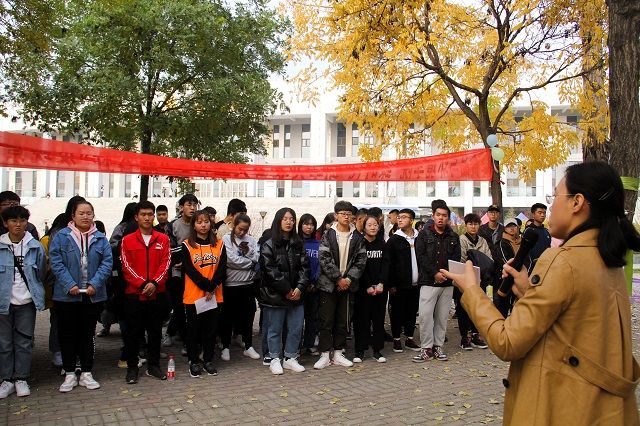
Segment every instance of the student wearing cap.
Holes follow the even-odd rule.
[[[510,218],[505,221],[504,226],[504,230],[502,237],[496,250],[496,254],[493,259],[496,265],[498,283],[501,279],[503,266],[518,253],[521,243],[520,227],[516,218]],[[494,303],[496,307],[502,314],[506,318],[513,304],[513,296],[508,299],[498,296],[496,287],[494,290]],[[527,267],[530,265],[530,260],[528,259],[524,262]]]
[[[504,230],[504,226],[499,222],[501,211],[497,205],[490,205],[487,210],[488,222],[480,226],[478,233],[481,236],[488,242],[493,254],[495,249],[499,246]]]

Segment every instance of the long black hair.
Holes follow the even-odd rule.
[[[136,213],[136,208],[138,204],[139,203],[133,202],[131,202],[126,205],[123,211],[123,215],[121,220],[118,224],[125,223],[126,223],[133,220]]]
[[[326,228],[325,230],[327,224],[333,224],[336,220],[336,216],[334,212],[329,212],[325,217],[322,224],[318,230],[320,235],[319,235],[321,239],[322,237],[326,231]]]
[[[276,212],[272,223],[271,230],[271,237],[273,241],[277,243],[281,242],[284,238],[282,230],[281,223],[284,217],[287,212],[293,216],[294,224],[293,228],[289,233],[289,237],[288,239],[290,244],[297,244],[301,243],[301,239],[296,231],[295,221],[296,223],[296,214],[294,210],[287,207],[283,207]]]
[[[628,250],[640,251],[640,235],[626,215],[624,207],[624,190],[619,174],[609,164],[599,161],[575,164],[567,168],[564,176],[568,194],[582,194],[590,205],[590,214],[588,219],[572,231],[566,240],[588,229],[598,228],[599,232],[597,244],[600,256],[608,267],[623,267],[626,263],[625,257]]]
[[[301,216],[299,221],[297,231],[298,229],[298,234],[301,238],[305,238],[305,234],[303,233],[302,228],[303,225],[308,223],[312,223],[314,227],[314,230],[312,234],[312,238],[315,238],[315,234],[317,230],[317,221],[314,216],[308,213],[306,213]]]

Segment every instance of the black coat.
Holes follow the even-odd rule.
[[[384,242],[377,238],[372,242],[370,242],[364,238],[364,243],[367,255],[367,259],[365,269],[360,281],[359,291],[366,292],[367,288],[378,285],[380,282],[387,288],[388,266],[389,263],[387,246]]]
[[[297,305],[302,303],[303,297],[296,301],[289,300],[285,296],[293,289],[298,288],[303,296],[309,283],[310,270],[308,257],[301,241],[292,244],[287,240],[282,240],[275,243],[273,239],[269,239],[261,245],[260,266],[262,273],[261,285],[258,291],[258,299],[261,305],[276,307],[285,307]]]
[[[435,283],[435,275],[439,271],[438,260],[439,255],[444,250],[445,259],[449,260],[460,261],[461,257],[461,250],[459,236],[453,231],[451,227],[447,226],[444,231],[443,237],[438,236],[432,227],[426,227],[420,232],[416,241],[416,255],[418,260],[419,272],[419,285],[444,287],[453,285],[451,280],[447,280],[442,283]]]
[[[412,286],[412,257],[410,244],[405,237],[394,234],[387,240],[388,264],[388,283],[387,288],[396,287],[394,288],[410,289]],[[417,242],[417,237],[415,241]],[[417,258],[417,250],[416,255]]]

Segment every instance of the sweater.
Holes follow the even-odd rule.
[[[231,238],[232,233],[226,233],[222,239],[226,250],[227,266],[227,271],[226,280],[223,285],[226,287],[232,287],[252,284],[253,280],[256,276],[257,266],[259,262],[259,252],[255,238],[248,234],[240,238],[235,236],[233,242]],[[243,241],[248,244],[249,250],[245,255],[239,246]]]

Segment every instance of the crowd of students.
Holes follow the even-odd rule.
[[[318,228],[316,219],[307,212],[298,219],[295,210],[285,207],[276,212],[271,226],[257,239],[249,233],[252,223],[243,200],[230,200],[224,220],[217,221],[214,207],[201,208],[196,196],[190,193],[180,198],[177,218],[169,222],[168,208],[145,201],[127,204],[121,221],[108,240],[90,202],[76,195],[40,240],[36,229],[28,221],[30,214],[15,193],[5,190],[0,197],[0,398],[29,395],[29,379],[36,311],[50,308],[49,350],[53,353],[53,363],[62,368],[64,379],[59,392],[69,392],[79,385],[91,390],[101,387],[92,375],[97,321],[104,326],[97,336],[108,336],[112,325],[119,322],[123,343],[119,366],[127,369],[125,379],[130,385],[138,382],[140,369],[146,362],[146,375],[163,381],[168,377],[160,364],[162,346],[182,345],[190,376],[217,375],[214,351],[219,340],[221,361],[229,361],[232,338],[240,339],[245,357],[261,361],[275,374],[306,371],[300,360],[301,352],[318,357],[312,367],[321,370],[333,364],[348,367],[363,361],[370,347],[373,360],[384,364],[383,346],[389,341],[394,352],[415,351],[414,362],[449,359],[443,348],[449,314],[453,299],[461,337],[460,348],[488,348],[459,301],[461,294],[441,272],[452,261],[473,260],[482,270],[482,288],[499,283],[502,266],[519,251],[521,224],[517,218],[500,223],[500,207],[490,206],[486,225],[476,213],[464,216],[464,232],[459,235],[449,221],[451,211],[444,200],[432,201],[432,216],[427,222],[417,221],[412,209],[391,210],[388,215],[389,225],[386,229],[381,208],[357,209],[349,201],[339,201]],[[541,234],[525,265],[531,267],[552,241],[544,225],[547,206],[535,203],[526,231]],[[261,353],[254,348],[253,327],[258,301],[260,307]],[[493,296],[497,307],[506,317],[514,300]],[[346,351],[348,337],[354,338],[353,358]],[[390,319],[390,334],[384,329],[387,311]],[[420,336],[413,340],[417,321]]]

